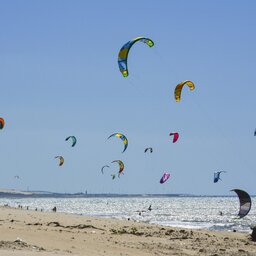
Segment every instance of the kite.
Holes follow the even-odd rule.
[[[163,184],[164,183],[169,179],[170,175],[169,173],[165,172],[160,180],[160,183]]]
[[[64,162],[64,158],[61,156],[57,156],[54,158],[59,158],[59,166],[62,166]]]
[[[123,77],[127,77],[129,73],[128,72],[128,68],[127,61],[129,52],[134,43],[138,42],[138,41],[142,42],[146,44],[150,47],[154,46],[154,42],[151,39],[143,37],[137,37],[129,41],[125,44],[123,46],[120,50],[118,56],[118,63],[121,74],[122,72]]]
[[[151,150],[148,152],[152,153],[153,151],[152,147],[148,147],[150,148],[146,148],[144,151],[145,154],[148,150]]]
[[[120,177],[120,175],[123,171],[124,169],[124,165],[122,161],[120,160],[116,160],[112,161],[112,163],[117,162],[119,164],[119,168],[118,177]]]
[[[102,175],[103,173],[103,169],[106,167],[110,168],[109,167],[108,165],[104,165],[101,169]]]
[[[172,136],[173,134],[173,143],[174,143],[178,140],[179,136],[179,133],[175,132],[174,133],[170,133],[169,136]]]
[[[256,135],[256,130],[255,128],[254,135],[255,137]]]
[[[0,129],[3,129],[5,124],[5,123],[4,119],[0,117]]]
[[[69,136],[64,140],[67,141],[70,139],[72,140],[72,145],[70,146],[74,147],[77,141],[77,140],[75,136]]]
[[[187,80],[185,81],[184,81],[178,84],[175,89],[174,91],[174,95],[176,102],[179,102],[181,97],[181,93],[182,89],[185,84],[188,85],[188,86],[190,90],[194,90],[195,88],[194,83],[191,81]]]
[[[214,183],[217,183],[220,179],[221,181],[220,177],[220,175],[222,172],[226,173],[226,171],[217,171],[219,172],[214,172]]]
[[[251,208],[251,203],[252,205],[251,199],[248,193],[242,190],[238,189],[234,189],[230,191],[232,191],[236,192],[237,196],[239,197],[240,207],[238,215],[240,219],[246,216],[249,212]]]
[[[111,135],[108,137],[108,139],[115,136],[116,137],[120,138],[122,140],[124,144],[124,151],[123,149],[122,154],[126,149],[128,145],[128,141],[125,135],[124,135],[120,133],[115,133]]]

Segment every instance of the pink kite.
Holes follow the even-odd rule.
[[[173,143],[174,143],[178,140],[179,136],[179,133],[175,132],[174,133],[170,133],[169,136],[172,136],[173,134]]]
[[[160,180],[161,185],[162,184],[166,182],[169,178],[170,177],[170,173],[167,173],[165,172]]]

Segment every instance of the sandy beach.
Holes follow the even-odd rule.
[[[107,255],[132,255],[209,255],[213,256],[222,255],[256,255],[256,242],[251,241],[250,234],[246,233],[200,230],[182,229],[142,223],[136,222],[132,220],[120,220],[90,217],[78,215],[50,212],[42,212],[30,210],[13,208],[3,205],[0,209],[0,255],[7,256],[30,256],[39,255],[43,256],[62,255],[88,255],[92,256]]]

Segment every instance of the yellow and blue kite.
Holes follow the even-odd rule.
[[[151,39],[143,37],[137,37],[129,41],[125,44],[123,46],[120,50],[118,56],[118,63],[121,74],[122,72],[123,77],[127,77],[128,75],[128,68],[127,64],[128,54],[130,50],[130,49],[133,45],[135,43],[139,41],[144,43],[148,45],[150,47],[154,46],[154,42]]]
[[[122,153],[127,149],[128,145],[128,141],[126,137],[126,136],[120,133],[115,133],[113,134],[108,137],[108,139],[112,137],[118,137],[119,138],[123,141],[124,145],[124,151],[123,149]]]

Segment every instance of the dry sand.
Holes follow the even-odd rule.
[[[211,256],[224,255],[240,256],[247,255],[252,255],[256,256],[256,242],[251,241],[250,234],[245,233],[182,229],[167,227],[136,222],[131,220],[119,220],[88,217],[61,213],[47,212],[39,212],[30,210],[11,208],[7,206],[0,207],[0,255],[3,256],[55,256],[59,255],[104,256],[128,255],[132,256],[153,255],[207,255]]]

